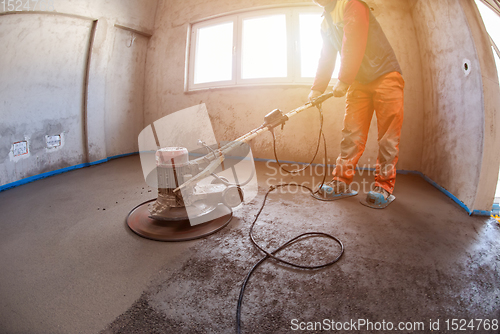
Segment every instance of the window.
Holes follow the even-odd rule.
[[[242,19],[242,37],[241,42],[242,46],[241,61],[241,75],[242,79],[272,78],[287,78],[287,40],[286,15],[282,14],[251,18]]]
[[[187,67],[186,91],[217,87],[230,87],[242,85],[283,84],[298,84],[311,85],[315,75],[322,44],[321,34],[322,10],[316,6],[303,6],[299,7],[284,7],[246,12],[224,16],[195,23],[191,25],[189,36],[189,55]],[[333,77],[337,77],[340,66],[339,58]]]
[[[229,22],[201,28],[197,31],[199,36],[197,40],[195,61],[194,80],[194,84],[201,84],[216,81],[226,81],[231,80],[232,74],[233,30],[233,22]]]

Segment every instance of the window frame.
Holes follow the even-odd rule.
[[[300,28],[300,14],[305,13],[307,14],[312,13],[317,13],[318,11],[314,7],[310,7],[310,8],[302,10],[299,12],[295,12],[293,18],[294,20],[293,25],[296,31],[294,33],[296,37],[295,46],[295,50],[294,55],[297,59],[296,60],[296,65],[294,68],[295,73],[294,74],[295,79],[296,77],[296,82],[304,84],[312,84],[314,80],[314,77],[302,77],[301,74],[302,67],[301,69],[302,61],[301,49]],[[319,13],[321,14],[325,11],[321,9],[316,5],[314,6],[319,9]],[[318,31],[318,34],[321,34],[321,26]]]
[[[237,40],[238,44],[236,50],[237,59],[236,84],[239,85],[266,84],[283,84],[293,82],[289,72],[293,70],[292,63],[289,58],[293,50],[291,41],[293,38],[289,32],[291,28],[291,14],[287,9],[284,13],[282,9],[273,9],[271,10],[257,10],[244,13],[238,16],[238,36]],[[285,15],[286,24],[287,52],[287,71],[288,75],[285,77],[279,77],[257,78],[246,79],[242,78],[243,36],[243,22],[244,20],[269,17],[276,15]]]
[[[314,78],[306,77],[301,77],[300,27],[299,15],[303,13],[315,13],[322,14],[323,10],[319,6],[309,3],[305,4],[300,4],[262,7],[228,13],[210,17],[205,19],[189,23],[186,50],[185,79],[184,90],[186,93],[200,90],[251,86],[284,85],[308,86],[312,85]],[[277,14],[283,14],[286,18],[287,40],[287,77],[281,78],[261,78],[243,79],[241,70],[242,62],[242,38],[243,20],[254,18],[276,15]],[[198,84],[194,84],[194,76],[197,35],[198,29],[231,21],[233,22],[233,32],[232,79],[227,81],[223,81]],[[320,34],[320,29],[318,26],[318,34]]]
[[[236,84],[236,81],[234,75],[236,68],[235,45],[237,42],[237,34],[234,32],[237,28],[237,22],[236,17],[222,17],[214,19],[200,22],[196,24],[196,31],[194,28],[191,32],[191,39],[189,44],[193,44],[187,46],[191,48],[189,56],[189,87],[195,87],[198,89],[203,89],[210,88],[216,86],[232,86]],[[232,77],[230,80],[210,82],[204,83],[195,84],[194,81],[195,68],[196,50],[197,43],[198,39],[197,29],[223,24],[233,22],[233,40],[232,63]]]

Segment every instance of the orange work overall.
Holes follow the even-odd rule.
[[[366,85],[356,81],[350,86],[347,95],[346,108],[342,133],[341,150],[333,173],[334,179],[351,184],[355,173],[357,164],[364,151],[373,113],[375,111],[377,119],[379,149],[375,174],[375,185],[383,188],[392,194],[394,188],[396,176],[396,166],[399,155],[399,145],[404,113],[404,80],[399,72],[391,72]]]

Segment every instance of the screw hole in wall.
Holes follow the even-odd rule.
[[[464,59],[463,62],[462,69],[464,73],[465,76],[468,76],[470,74],[471,70],[471,64],[470,60],[466,59]]]

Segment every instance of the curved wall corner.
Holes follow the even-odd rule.
[[[30,10],[13,10],[12,4],[0,6],[0,44],[5,50],[0,59],[0,190],[73,169],[106,161],[111,157],[137,152],[137,137],[143,124],[143,93],[144,71],[148,38],[154,26],[154,21],[158,0],[92,0],[86,1],[58,0],[38,4]]]
[[[498,103],[494,101],[494,94],[498,94],[498,83],[495,91],[488,81],[491,74],[484,75],[494,66],[492,53],[485,48],[483,35],[484,27],[477,29],[482,23],[474,3],[470,1],[446,1],[418,0],[412,6],[413,19],[417,32],[423,69],[424,91],[424,133],[422,163],[422,172],[461,201],[471,211],[491,211],[499,163],[498,159],[493,156],[494,150],[498,151],[499,143],[494,131],[498,112]]]
[[[479,12],[473,1],[467,1],[461,0],[460,2],[468,22],[474,41],[480,64],[483,88],[483,112],[484,116],[483,131],[483,152],[482,161],[479,162],[481,169],[476,195],[472,208],[475,212],[490,211],[492,207],[497,184],[500,162],[500,131],[497,126],[500,126],[500,86],[498,79],[497,70],[489,38]]]

